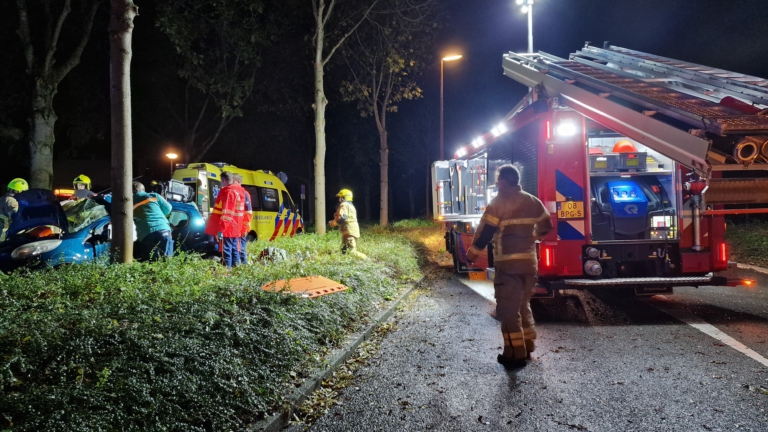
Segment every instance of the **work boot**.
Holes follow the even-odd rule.
[[[530,353],[534,351],[535,349],[535,345],[534,340],[530,340],[526,339],[525,342],[525,347],[528,354],[529,359],[530,357]]]
[[[519,359],[506,357],[500,353],[497,357],[497,362],[501,364],[508,370],[520,368],[525,367],[527,363],[525,359]]]

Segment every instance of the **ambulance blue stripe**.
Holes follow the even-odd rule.
[[[568,199],[571,199],[575,201],[583,201],[584,197],[583,188],[559,170],[556,170],[556,191]]]
[[[560,240],[582,240],[586,237],[570,224],[566,221],[558,221],[557,229],[557,233]]]

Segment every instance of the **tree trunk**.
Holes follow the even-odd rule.
[[[426,174],[426,185],[425,190],[426,188],[425,212],[425,218],[430,220],[431,214],[431,204],[432,196],[431,198],[432,193],[431,180],[431,168],[428,164],[428,168]]]
[[[370,185],[371,181],[370,176],[369,172],[365,184],[365,195],[364,199],[365,211],[365,220],[369,221],[372,219],[371,202],[371,187]]]
[[[40,78],[35,83],[32,98],[32,111],[30,120],[31,126],[29,134],[30,159],[30,187],[35,188],[53,189],[53,149],[55,141],[54,128],[57,118],[52,106],[53,99],[57,91],[56,85],[49,84],[46,79]]]
[[[133,19],[139,12],[132,0],[111,0],[110,43],[110,66],[111,119],[112,163],[111,179],[112,191],[112,204],[111,215],[113,235],[111,243],[111,253],[113,261],[119,263],[131,263],[133,255],[133,207],[131,181],[132,177],[132,138],[130,68],[132,53],[132,41]]]
[[[380,225],[383,227],[389,225],[389,210],[388,177],[388,168],[389,164],[388,159],[389,155],[388,146],[388,137],[386,129],[384,128],[379,130],[380,144],[380,221]]]
[[[409,197],[409,218],[412,218],[411,219],[415,217],[415,189],[413,185],[409,185],[408,191]]]
[[[315,193],[315,225],[316,233],[320,235],[326,234],[326,206],[325,173],[324,167],[326,151],[325,122],[325,109],[327,105],[327,100],[324,93],[324,76],[322,55],[323,49],[323,28],[318,24],[314,67],[315,83],[315,101],[314,105],[315,117],[315,129],[316,153],[314,163]]]

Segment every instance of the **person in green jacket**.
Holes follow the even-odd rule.
[[[172,207],[162,196],[156,193],[147,193],[143,184],[139,182],[133,182],[134,222],[136,227],[139,255],[142,261],[152,261],[157,260],[161,257],[168,257],[173,255],[173,240],[171,234],[171,227],[167,217],[171,211]]]

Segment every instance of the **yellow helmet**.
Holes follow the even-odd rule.
[[[8,184],[7,189],[16,193],[19,193],[28,190],[29,188],[27,181],[21,178],[15,178]]]
[[[342,197],[345,201],[352,202],[353,200],[353,194],[351,190],[347,189],[343,189],[339,191],[339,193],[335,196],[338,197]]]
[[[86,189],[90,189],[91,185],[91,180],[88,176],[81,174],[73,180],[73,186],[76,188],[78,184],[84,184],[86,185]]]

